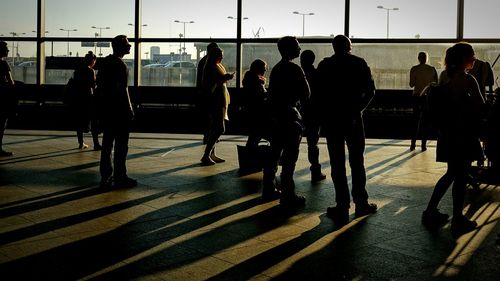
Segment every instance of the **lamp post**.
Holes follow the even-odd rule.
[[[103,27],[91,26],[91,28],[95,29],[99,29],[99,38],[102,38],[102,30],[104,29],[108,30],[111,28],[109,27]],[[102,57],[102,45],[100,45],[100,51],[99,56]]]
[[[235,20],[239,19],[236,17],[230,16],[226,17],[229,19]],[[246,17],[241,18],[244,20],[248,20],[250,18]]]
[[[183,24],[183,34],[181,35],[184,35],[179,37],[184,37],[185,40],[186,36],[186,24],[191,24],[196,22],[192,21],[184,21],[174,20],[175,23],[179,23]],[[182,48],[185,54],[186,51],[185,43],[185,41],[183,44],[183,48]]]
[[[291,13],[295,14],[303,16],[302,17],[302,24],[303,30],[302,37],[304,37],[305,33],[305,16],[311,16],[315,14],[311,12],[312,13],[303,13],[296,11],[295,11]]]
[[[67,39],[68,37],[67,46],[67,55],[69,58],[70,54],[69,43],[70,32],[77,31],[77,29],[66,29],[60,28],[59,30],[67,32]]]
[[[18,49],[18,42],[13,41],[12,44],[12,65],[16,64],[15,63],[15,56],[19,54]],[[11,37],[15,37],[20,35],[24,35],[27,33],[8,32],[13,36]],[[16,47],[17,44],[17,49]]]
[[[389,37],[389,29],[390,15],[390,11],[397,11],[400,9],[396,7],[392,8],[387,8],[380,5],[376,8],[386,10],[387,18],[386,23],[387,21],[386,34],[387,40]]]

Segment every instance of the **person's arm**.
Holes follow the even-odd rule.
[[[303,71],[298,65],[297,67],[297,76],[298,80],[296,81],[300,84],[298,84],[298,89],[300,89],[299,95],[300,103],[304,106],[308,101],[310,97],[310,87],[304,72]]]
[[[435,67],[433,67],[433,78],[432,82],[433,82],[437,83],[438,81],[438,77],[437,72]]]
[[[360,110],[363,111],[369,104],[373,98],[375,94],[375,86],[374,81],[372,77],[370,68],[369,67],[365,61],[363,60],[362,70],[362,74],[361,76],[363,80],[362,82],[363,84],[363,89],[361,99]]]
[[[409,85],[412,89],[415,85],[416,81],[415,69],[413,66],[410,71],[410,78]]]

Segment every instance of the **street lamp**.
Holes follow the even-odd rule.
[[[386,32],[387,40],[389,37],[389,19],[390,11],[397,11],[400,9],[396,7],[392,8],[387,8],[380,5],[378,6],[377,7],[377,8],[386,10],[387,16],[387,21],[386,19],[387,25]]]
[[[236,20],[239,19],[237,17],[229,16],[226,18]],[[244,20],[248,20],[250,18],[246,17],[241,18]]]
[[[69,42],[70,32],[77,31],[77,29],[65,29],[61,28],[59,30],[68,32],[67,33],[67,39],[68,37],[67,46],[67,56],[70,56]]]
[[[12,65],[16,64],[15,63],[15,56],[18,55],[19,55],[18,46],[18,42],[16,42],[13,39],[12,46]],[[11,37],[15,37],[20,35],[24,35],[27,33],[8,32],[13,36]],[[16,49],[15,43],[16,43],[17,47]]]
[[[91,26],[91,28],[95,29],[99,29],[99,38],[102,38],[102,30],[104,29],[108,30],[111,28],[109,27],[101,27]],[[100,51],[99,56],[102,57],[102,42],[99,47],[100,47]]]
[[[142,24],[141,27],[146,27],[149,25],[145,24]],[[128,23],[128,25],[134,27],[135,25],[131,23]]]
[[[186,36],[186,24],[191,24],[196,22],[192,21],[184,21],[174,20],[175,23],[182,23],[183,25],[183,36],[179,36],[182,37],[184,37],[185,40]],[[183,48],[185,54],[186,51],[185,42],[184,41]]]
[[[297,11],[294,11],[293,14],[301,15],[303,20],[302,21],[303,28],[303,32],[302,36],[304,37],[305,31],[305,16],[311,16],[315,14],[311,12],[312,13],[301,13]]]

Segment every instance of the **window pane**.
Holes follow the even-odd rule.
[[[177,38],[181,37],[190,38],[208,38],[213,37],[228,38],[232,38],[236,37],[236,22],[228,20],[227,16],[235,16],[236,12],[236,5],[237,1],[231,0],[212,0],[208,1],[192,0],[177,1],[167,0],[143,0],[142,15],[143,24],[148,24],[142,30],[142,37],[171,38]]]
[[[34,32],[37,26],[36,22],[37,0],[17,0],[15,1],[2,1],[0,12],[0,36],[9,36],[13,36],[28,37],[33,37],[37,35]]]
[[[350,23],[350,38],[456,38],[457,8],[457,0],[421,0],[417,1],[413,0],[382,0],[378,1],[366,0],[351,0]]]
[[[134,22],[134,11],[135,9],[134,0],[109,0],[105,1],[97,0],[88,0],[84,2],[77,0],[46,0],[46,24],[47,36],[60,37],[94,37],[98,36],[103,37],[113,37],[120,34],[124,34],[130,37],[133,35],[133,28],[127,24]]]
[[[500,38],[500,30],[498,27],[500,24],[500,20],[498,13],[500,10],[500,1],[496,0],[465,0],[464,7],[464,38]]]
[[[78,64],[83,63],[83,57],[90,51],[96,53],[98,58],[96,66],[97,68],[100,60],[112,53],[112,49],[109,47],[103,47],[89,46],[94,42],[52,42],[48,41],[45,46],[45,84],[66,84]],[[131,53],[125,56],[123,60],[127,64],[129,72],[128,81],[129,85],[133,85],[134,67],[134,43],[132,43]],[[68,54],[72,54],[69,57]]]
[[[8,47],[10,51],[9,53],[9,57],[5,58],[5,59],[9,64],[13,78],[14,80],[22,82],[28,84],[36,84],[36,73],[37,69],[36,60],[36,44],[32,42],[17,42],[7,41]]]
[[[344,33],[344,10],[345,0],[333,0],[327,1],[321,0],[299,1],[280,1],[254,0],[252,1],[243,1],[242,9],[244,18],[242,24],[242,37],[246,38],[279,37],[288,35],[312,37],[336,35]]]
[[[206,54],[206,49],[207,43],[185,43],[185,48],[186,52],[179,52],[179,50],[184,50],[184,43],[145,43],[141,45],[142,52],[141,81],[141,86],[171,86],[192,87],[196,87],[196,75],[199,60]],[[218,43],[219,47],[223,49],[224,53],[224,58],[222,62],[225,67],[227,72],[234,72],[236,67],[236,45],[231,43]],[[231,87],[235,87],[235,81],[231,80],[228,85]]]

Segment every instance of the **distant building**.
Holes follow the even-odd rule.
[[[154,55],[159,55],[160,53],[160,47],[158,46],[151,46],[150,49],[150,54],[152,58],[153,56]]]

